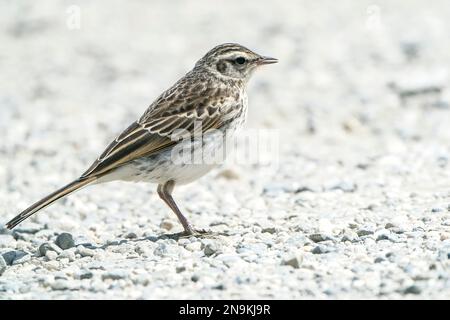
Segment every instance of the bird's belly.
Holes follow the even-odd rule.
[[[121,180],[138,182],[164,183],[170,180],[174,181],[179,185],[189,183],[201,177],[217,166],[223,163],[226,157],[226,145],[232,138],[235,128],[227,128],[228,130],[218,130],[217,132],[203,136],[202,140],[180,142],[175,145],[149,157],[144,157],[135,160],[117,169],[107,176],[107,181],[116,180]],[[223,132],[227,132],[226,136]]]

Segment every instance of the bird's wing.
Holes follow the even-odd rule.
[[[132,124],[113,141],[109,145],[101,155],[80,178],[100,176],[129,162],[139,158],[149,156],[178,142],[173,137],[178,134],[178,139],[205,133],[207,130],[219,128],[235,117],[240,111],[237,96],[230,96],[227,92],[217,89],[212,96],[209,89],[202,90],[174,95],[161,95],[149,108],[140,119]],[[201,126],[195,124],[201,121]],[[182,129],[183,131],[176,131]]]

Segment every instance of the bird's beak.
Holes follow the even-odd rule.
[[[270,57],[262,56],[257,62],[258,65],[262,65],[269,64],[277,63],[278,61],[278,59]]]

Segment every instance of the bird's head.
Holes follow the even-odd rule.
[[[219,76],[243,80],[248,80],[251,75],[256,68],[262,65],[276,63],[278,59],[262,56],[238,44],[232,43],[227,43],[215,47],[209,51],[206,55],[197,62],[196,68],[206,68]]]

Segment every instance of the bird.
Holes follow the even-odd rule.
[[[261,55],[237,43],[224,43],[209,50],[201,59],[196,62],[195,66],[172,86],[161,94],[145,111],[140,118],[130,125],[109,144],[103,152],[83,174],[73,181],[33,204],[8,222],[5,227],[12,229],[38,211],[84,187],[114,181],[150,182],[157,185],[157,192],[159,196],[176,215],[183,228],[186,235],[194,235],[204,231],[196,229],[181,212],[172,195],[175,186],[187,184],[196,180],[218,166],[218,161],[205,161],[207,157],[222,152],[226,153],[226,143],[235,136],[246,120],[247,116],[248,101],[246,89],[249,80],[256,69],[263,65],[277,63],[277,59]],[[203,157],[193,160],[192,156],[200,153]]]

